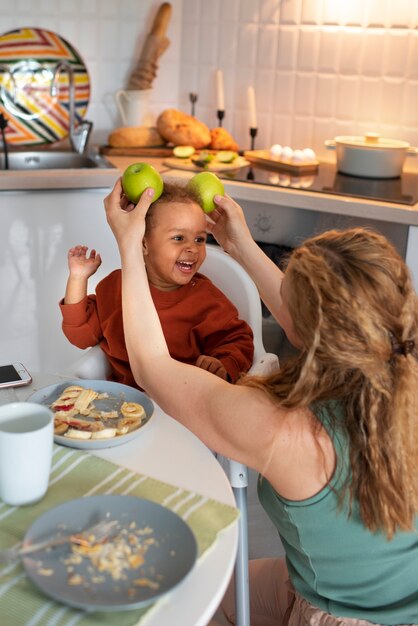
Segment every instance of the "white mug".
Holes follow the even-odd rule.
[[[38,404],[27,402],[15,402],[0,406],[0,499],[8,505],[19,506],[38,502],[46,493],[48,488],[52,457],[53,445],[53,427],[54,417],[52,412],[48,407]]]
[[[123,126],[152,126],[152,121],[149,109],[149,100],[152,89],[147,89],[145,90],[118,90],[115,95],[120,115],[122,120]]]

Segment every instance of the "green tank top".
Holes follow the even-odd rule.
[[[363,619],[385,625],[418,624],[418,517],[415,532],[398,532],[390,542],[381,532],[372,533],[362,524],[358,510],[354,503],[351,517],[347,517],[347,502],[338,508],[338,490],[344,483],[349,472],[348,441],[343,429],[330,428],[331,420],[328,409],[314,410],[332,438],[337,457],[337,466],[332,479],[326,487],[313,497],[302,501],[290,501],[278,495],[266,479],[259,475],[258,492],[260,501],[278,531],[286,552],[286,559],[291,580],[297,592],[315,606],[335,616]],[[338,408],[330,404],[338,418]]]

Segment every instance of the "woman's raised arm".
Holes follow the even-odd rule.
[[[280,289],[283,273],[265,254],[254,240],[247,225],[242,208],[229,196],[215,196],[216,209],[209,215],[208,224],[208,229],[225,251],[238,261],[251,277],[257,286],[261,298],[276,319],[281,302]]]

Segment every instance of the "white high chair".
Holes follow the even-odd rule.
[[[207,276],[228,297],[238,310],[240,318],[246,321],[252,329],[254,337],[254,357],[250,374],[266,375],[278,369],[279,363],[277,355],[265,352],[262,336],[262,312],[260,299],[256,285],[242,267],[231,257],[216,245],[207,245],[207,256],[199,271]],[[240,511],[238,549],[235,570],[236,620],[237,626],[250,626],[249,609],[248,548],[247,494],[248,478],[246,466],[233,460],[220,458],[219,460],[227,472],[236,499],[237,507]],[[109,373],[109,365],[104,354],[98,345],[87,350],[77,362],[66,370],[71,376],[87,379],[105,379]]]

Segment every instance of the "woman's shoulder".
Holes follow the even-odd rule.
[[[288,471],[294,462],[298,464],[306,451],[307,440],[309,435],[314,417],[309,408],[299,409],[290,409],[280,406],[274,399],[261,389],[252,387],[241,383],[224,388],[222,396],[214,393],[211,400],[212,410],[216,413],[228,415],[228,424],[223,426],[230,431],[231,440],[234,440],[238,447],[247,457],[246,463],[261,473],[271,472],[276,475],[289,476]]]
[[[283,411],[280,416],[280,423],[275,430],[273,450],[269,464],[264,474],[279,495],[290,500],[304,500],[321,491],[328,483],[335,470],[337,459],[334,443],[328,432],[309,407],[302,407]]]

